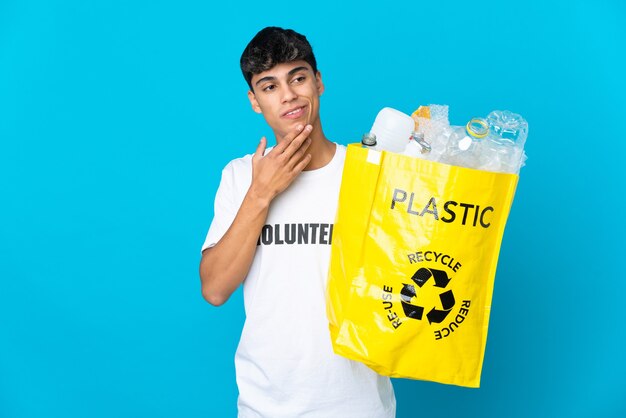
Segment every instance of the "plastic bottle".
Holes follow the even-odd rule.
[[[508,111],[495,110],[490,113],[486,119],[489,126],[489,133],[485,141],[481,144],[480,151],[482,158],[481,165],[478,167],[483,170],[518,174],[521,167],[525,159],[523,148],[528,134],[528,124],[522,116]]]
[[[486,119],[480,118],[472,118],[465,127],[456,127],[450,137],[445,151],[440,160],[445,163],[470,168],[478,168],[481,164],[481,158],[479,144],[489,133],[489,126]]]
[[[375,149],[389,151],[399,153],[403,152],[408,143],[415,126],[414,120],[409,116],[395,109],[385,107],[377,115],[370,132],[376,136],[377,144]]]
[[[489,125],[490,131],[490,137],[497,142],[504,144],[515,146],[519,148],[523,148],[528,134],[528,124],[522,116],[506,110],[503,111],[495,110],[490,112],[486,119]]]

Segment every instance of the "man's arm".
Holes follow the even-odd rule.
[[[252,160],[252,182],[230,227],[216,245],[203,251],[200,267],[200,274],[203,297],[214,306],[219,306],[226,302],[230,296],[247,276],[255,254],[257,241],[267,217],[270,203],[277,195],[286,189],[310,161],[311,155],[306,153],[311,141],[308,136],[313,128],[308,124],[305,128],[299,127],[270,151],[267,155],[263,156],[266,146],[266,139],[262,138]]]

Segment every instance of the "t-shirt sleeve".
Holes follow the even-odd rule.
[[[215,197],[214,206],[214,216],[201,251],[214,246],[222,238],[233,222],[239,208],[235,195],[234,174],[232,163],[229,163],[223,170],[221,180]]]

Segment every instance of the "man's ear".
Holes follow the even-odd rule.
[[[257,100],[256,99],[255,94],[251,91],[253,90],[249,90],[248,93],[248,98],[251,104],[252,108],[256,113],[261,114],[262,112],[261,108],[259,105]]]
[[[317,71],[316,76],[316,84],[318,92],[318,95],[321,96],[325,89],[322,79],[321,72]]]

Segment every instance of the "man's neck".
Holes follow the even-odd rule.
[[[336,145],[326,138],[320,126],[314,128],[309,137],[312,141],[306,152],[312,157],[309,163],[305,168],[304,171],[315,170],[324,167],[331,161],[335,154],[336,149]]]

